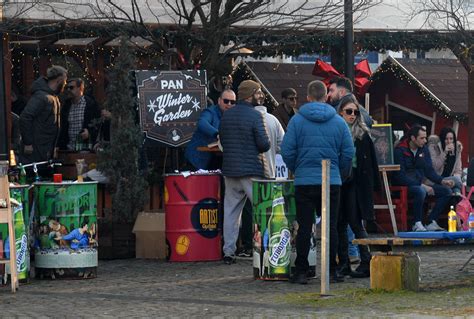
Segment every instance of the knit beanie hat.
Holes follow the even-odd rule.
[[[241,83],[238,88],[238,99],[240,100],[244,100],[252,96],[257,90],[261,88],[260,84],[252,80],[246,80],[242,82]]]

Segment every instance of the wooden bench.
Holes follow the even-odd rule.
[[[419,260],[416,253],[421,251],[458,250],[474,250],[474,238],[468,239],[462,239],[414,238],[387,237],[385,238],[375,238],[357,239],[353,240],[353,244],[364,245],[368,245],[370,250],[374,254],[370,264],[371,278],[371,289],[397,290],[405,289],[418,291],[419,265]]]

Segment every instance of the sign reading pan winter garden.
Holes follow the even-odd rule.
[[[207,99],[206,72],[198,70],[188,70],[186,71],[136,71],[136,77],[139,101],[140,121],[141,128],[146,134],[148,138],[173,146],[179,146],[190,140],[197,124],[201,112],[206,106]]]

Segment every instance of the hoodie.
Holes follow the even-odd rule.
[[[293,116],[289,123],[287,132],[283,140],[281,148],[281,154],[287,166],[295,175],[294,185],[322,185],[322,166],[321,161],[328,158],[331,162],[330,185],[341,185],[344,177],[349,172],[354,154],[354,148],[352,138],[348,127],[342,117],[338,116],[334,108],[328,104],[317,102],[312,102],[304,104],[300,109],[298,113]],[[342,172],[343,178],[341,179],[341,173]]]
[[[58,135],[60,124],[60,102],[58,97],[54,91],[49,87],[46,79],[41,77],[34,82],[31,89],[32,94],[25,108],[20,116],[20,128],[23,144],[33,146],[33,153],[30,155],[25,155],[23,162],[42,161],[51,159]]]

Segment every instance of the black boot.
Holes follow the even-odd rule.
[[[370,265],[365,263],[366,264],[362,263],[350,274],[351,277],[356,278],[365,278],[370,277]]]
[[[352,273],[352,269],[351,268],[350,263],[344,263],[346,264],[341,264],[341,265],[338,269],[339,274],[343,275],[344,276],[348,276]]]
[[[336,270],[337,271],[331,272],[330,273],[330,281],[331,283],[335,283],[344,282],[344,275],[343,275]]]
[[[307,274],[305,273],[300,272],[296,272],[290,279],[290,281],[291,283],[306,284],[308,283]]]

